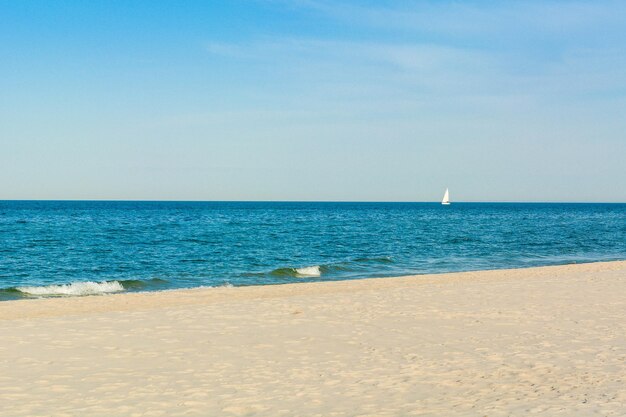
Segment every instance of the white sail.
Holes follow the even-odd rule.
[[[449,192],[448,188],[446,188],[441,204],[445,205],[449,205],[450,203],[449,196]]]

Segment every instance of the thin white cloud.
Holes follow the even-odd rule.
[[[530,36],[533,31],[540,31],[542,36],[593,30],[600,24],[606,29],[611,27],[619,29],[623,26],[623,19],[626,14],[626,3],[617,1],[535,1],[505,2],[405,1],[393,3],[386,2],[375,5],[364,5],[353,2],[321,0],[270,0],[269,3],[287,4],[295,8],[307,9],[336,20],[353,25],[365,25],[421,32],[441,33],[452,36],[501,34],[526,30]]]
[[[350,28],[348,32],[340,30],[324,38],[269,37],[252,39],[248,42],[212,48],[212,52],[263,62],[281,62],[280,71],[293,74],[308,82],[318,81],[355,84],[377,80],[392,88],[400,86],[417,87],[424,93],[469,95],[476,94],[492,95],[525,94],[535,95],[586,94],[608,90],[623,91],[626,75],[622,75],[626,45],[623,40],[626,3],[613,0],[587,1],[564,1],[476,2],[437,1],[359,2],[323,0],[260,0],[268,5],[308,13],[307,18],[332,20],[340,28]]]
[[[564,50],[548,60],[533,56],[533,50],[526,54],[518,51],[492,51],[433,44],[288,38],[265,38],[247,43],[227,44],[211,44],[209,51],[227,59],[232,58],[248,61],[257,67],[285,77],[309,83],[322,83],[356,85],[375,81],[385,84],[391,89],[399,89],[403,86],[422,88],[424,93],[463,95],[551,94],[585,92],[622,86],[626,83],[626,76],[621,73],[624,63],[620,50],[608,49],[573,48]]]

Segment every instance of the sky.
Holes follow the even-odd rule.
[[[0,1],[0,199],[241,200],[340,201],[438,201],[449,186],[452,201],[626,201],[626,1],[329,1],[325,0],[97,1]]]

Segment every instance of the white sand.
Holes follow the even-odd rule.
[[[581,265],[384,279],[240,288],[208,289],[72,298],[0,302],[0,416],[273,416],[524,416],[530,414],[573,416],[626,416],[626,261]]]

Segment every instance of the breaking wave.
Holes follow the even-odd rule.
[[[315,265],[315,266],[304,267],[298,268],[295,269],[297,275],[304,276],[321,276],[322,272],[320,266]]]
[[[75,282],[68,284],[41,286],[33,286],[15,287],[16,290],[27,295],[36,296],[74,296],[91,295],[112,293],[125,291],[125,287],[118,281],[93,282],[90,281],[86,282]]]
[[[273,270],[269,274],[276,277],[291,277],[295,278],[312,277],[318,277],[322,275],[323,271],[322,267],[318,265],[313,265],[315,266],[311,266],[296,268],[281,268]]]
[[[92,281],[84,281],[73,282],[66,284],[56,284],[36,286],[22,286],[6,288],[0,288],[0,301],[7,300],[34,297],[54,297],[95,295],[106,294],[129,291],[156,290],[167,288],[168,281],[156,278],[148,280],[116,280],[96,282]]]
[[[345,261],[329,264],[318,265],[299,267],[283,267],[272,270],[268,272],[251,272],[240,274],[244,277],[266,277],[268,276],[276,278],[311,278],[324,276],[331,277],[340,274],[358,274],[365,270],[370,269],[372,264],[377,264],[382,265],[396,263],[390,256],[383,256],[381,257],[363,257]]]

